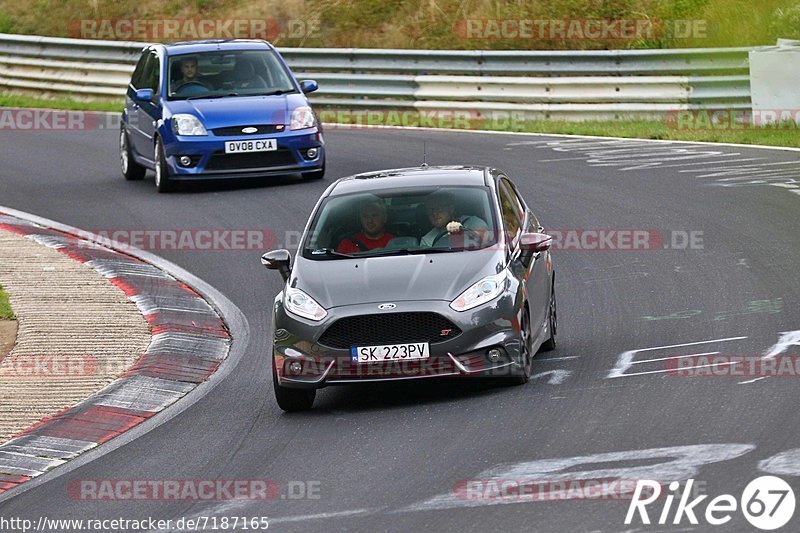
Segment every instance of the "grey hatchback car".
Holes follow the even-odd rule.
[[[274,301],[272,326],[274,391],[279,407],[287,412],[311,409],[318,388],[336,384],[437,377],[475,376],[501,378],[521,384],[530,380],[532,356],[538,351],[555,349],[557,320],[553,265],[550,250],[551,240],[508,176],[497,169],[469,166],[423,167],[365,173],[340,179],[329,186],[315,206],[294,258],[285,248],[264,253],[261,264],[280,272],[286,284]]]

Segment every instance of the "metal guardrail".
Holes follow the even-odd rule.
[[[751,48],[586,51],[453,51],[283,48],[279,50],[299,77],[315,78],[321,89],[312,95],[312,103],[323,106],[357,109],[390,107],[432,110],[466,111],[478,116],[516,113],[527,118],[561,118],[570,120],[661,117],[667,111],[700,108],[750,109],[748,54]],[[0,89],[50,96],[69,94],[82,99],[121,99],[144,43],[84,40],[0,34]]]

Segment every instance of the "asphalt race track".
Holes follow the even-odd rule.
[[[321,390],[312,412],[284,415],[273,400],[269,358],[270,303],[281,287],[280,277],[259,265],[259,250],[155,251],[216,287],[244,312],[250,325],[251,340],[238,366],[208,395],[175,418],[121,448],[0,504],[0,515],[28,518],[172,518],[208,516],[269,517],[270,528],[279,531],[622,531],[709,530],[708,524],[673,526],[674,506],[667,526],[623,524],[629,501],[609,499],[511,502],[460,497],[454,488],[468,479],[555,480],[598,478],[694,479],[708,495],[739,494],[752,479],[769,473],[782,476],[800,495],[800,438],[798,377],[685,377],[666,371],[673,356],[691,354],[800,355],[800,306],[799,197],[792,182],[800,179],[800,152],[684,144],[379,129],[328,130],[328,177],[317,183],[290,178],[260,182],[198,185],[167,195],[156,194],[151,174],[144,182],[125,182],[119,173],[116,131],[0,132],[0,204],[93,231],[145,229],[265,229],[282,241],[301,230],[320,193],[337,177],[364,171],[421,164],[424,138],[429,164],[487,164],[507,170],[548,230],[650,230],[651,250],[567,249],[554,251],[559,309],[559,349],[534,359],[535,378],[527,386],[507,387],[470,381],[340,387]],[[319,498],[232,502],[156,501],[84,501],[68,496],[67,482],[74,480],[271,479],[286,487],[293,481],[313,482]],[[740,512],[718,531],[752,531]],[[649,515],[657,522],[664,497]]]

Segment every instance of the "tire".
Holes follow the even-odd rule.
[[[127,133],[123,125],[120,130],[119,148],[120,150],[120,162],[122,174],[126,180],[131,181],[140,180],[144,178],[146,171],[145,167],[138,164],[134,159],[131,152]]]
[[[321,169],[311,172],[303,173],[301,177],[305,180],[318,180],[323,178],[325,174],[325,164],[324,162]]]
[[[273,359],[273,367],[272,371],[274,391],[277,404],[284,412],[298,412],[308,410],[313,406],[316,394],[316,389],[296,389],[279,386],[274,361]]]
[[[154,154],[155,176],[155,182],[158,193],[166,193],[174,190],[174,182],[169,177],[169,173],[166,161],[166,157],[161,139],[157,138],[155,143]]]
[[[530,379],[532,368],[532,362],[533,354],[531,348],[533,339],[530,330],[530,314],[527,305],[524,309],[522,322],[520,326],[521,335],[520,342],[522,350],[521,359],[522,366],[519,370],[520,374],[512,376],[510,379],[511,384],[518,385],[526,384]]]
[[[545,352],[554,350],[557,345],[556,337],[557,333],[557,311],[556,298],[554,286],[554,281],[551,291],[551,298],[549,310],[549,326],[550,338],[541,345],[540,351]]]

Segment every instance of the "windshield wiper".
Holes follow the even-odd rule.
[[[441,248],[430,248],[424,247],[422,248],[403,248],[386,250],[366,255],[363,257],[371,257],[395,255],[412,255],[436,253],[448,253],[458,251],[462,251],[457,249]]]
[[[357,256],[340,252],[330,248],[326,248],[314,249],[307,248],[306,250],[310,251],[312,256],[325,256],[330,257],[332,256],[336,257],[355,258],[359,256]]]
[[[284,89],[282,90],[277,90],[269,92],[261,93],[248,94],[247,96],[265,96],[280,95],[290,93],[294,93],[296,89]]]
[[[198,95],[187,97],[186,100],[207,99],[212,99],[228,97],[235,97],[240,95],[236,92],[231,92],[229,93],[218,94],[204,95]]]

